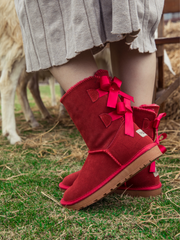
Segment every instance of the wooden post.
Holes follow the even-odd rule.
[[[157,54],[158,60],[158,89],[160,89],[164,88],[164,71],[163,73],[164,67],[163,68],[164,62],[164,46],[162,45],[160,46],[158,46],[158,50]],[[163,37],[164,23],[164,19],[163,15],[162,15],[158,29],[158,37]]]
[[[163,13],[169,13],[180,12],[180,0],[165,0],[164,8]]]

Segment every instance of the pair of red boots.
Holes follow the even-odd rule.
[[[155,164],[154,160],[161,156],[165,149],[163,146],[159,145],[159,135],[154,142],[155,133],[154,128],[157,131],[160,120],[165,114],[161,114],[157,117],[159,107],[154,104],[146,106],[134,107],[132,111],[130,102],[134,100],[132,97],[120,91],[121,81],[115,77],[113,80],[109,78],[107,71],[99,70],[93,76],[83,80],[68,90],[61,100],[85,141],[89,149],[89,154],[81,170],[66,177],[58,186],[66,191],[60,203],[65,207],[78,210],[88,206],[97,201],[116,189],[121,193],[126,189],[128,194],[143,196],[153,196],[161,193],[161,185],[158,174],[155,171]],[[163,137],[166,137],[164,133]]]

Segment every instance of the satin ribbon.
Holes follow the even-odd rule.
[[[108,76],[102,76],[100,79],[100,89],[109,93],[108,96],[107,107],[116,108],[117,114],[121,115],[125,115],[125,134],[130,136],[134,137],[134,133],[133,114],[133,110],[132,112],[130,101],[133,101],[134,103],[134,98],[125,93],[121,91],[120,90],[120,86],[121,88],[122,81],[115,77],[114,77],[112,81]],[[121,102],[119,101],[118,103],[118,96],[121,95]]]
[[[114,77],[112,81],[108,76],[102,76],[100,79],[100,88],[102,91],[109,92],[107,104],[107,107],[116,108],[117,103],[118,99],[118,95],[122,95],[121,96],[134,102],[134,98],[131,96],[127,94],[120,91],[120,86],[121,88],[122,81],[115,77]]]
[[[166,113],[162,113],[158,115],[158,117],[154,120],[153,127],[154,128],[156,129],[156,139],[155,141],[158,145],[160,141],[160,137],[158,136],[158,130],[161,119],[166,116]],[[167,134],[165,138],[162,139],[164,140],[167,136]],[[163,136],[163,134],[159,135],[162,136]]]
[[[125,98],[122,98],[122,102],[118,102],[117,105],[117,114],[124,115],[125,115],[125,134],[130,136],[134,137],[134,127],[133,116],[133,112],[131,106],[130,100]]]
[[[157,118],[154,120],[153,124],[153,128],[155,128],[156,134],[156,138],[155,142],[157,143],[159,148],[162,153],[165,153],[167,149],[162,145],[160,145],[160,142],[167,138],[167,134],[165,133],[161,133],[163,134],[158,135],[158,130],[161,119],[166,116],[166,113],[163,113],[159,114]],[[150,166],[150,170],[148,171],[153,172],[155,172],[155,162],[156,161],[152,162]],[[161,138],[162,137],[164,138]]]

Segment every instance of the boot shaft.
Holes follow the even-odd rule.
[[[123,125],[124,121],[124,116],[115,114],[118,119],[111,124],[111,118],[108,114],[114,112],[114,109],[107,107],[108,95],[106,92],[99,94],[98,90],[100,87],[100,79],[102,75],[108,77],[108,72],[103,70],[99,70],[95,75],[84,80],[78,83],[70,89],[67,92],[62,98],[61,101],[64,105],[73,121],[80,132],[87,145],[90,150],[105,149],[109,146],[108,145],[113,139],[118,129]],[[106,139],[106,141],[103,140]]]
[[[141,129],[153,140],[155,140],[155,133],[154,122],[158,114],[159,110],[159,106],[155,104],[150,104],[152,105],[142,105],[139,107],[133,107],[133,117],[134,121],[138,126]]]

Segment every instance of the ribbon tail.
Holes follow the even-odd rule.
[[[131,112],[126,112],[125,115],[125,134],[130,136],[133,137],[134,137],[134,127],[133,116]]]
[[[150,168],[149,172],[155,172],[155,161],[150,164]]]
[[[121,91],[119,91],[119,93],[122,97],[127,99],[133,102],[134,102],[134,98],[131,96]]]
[[[163,145],[158,145],[159,148],[162,153],[164,154],[167,150]]]
[[[110,90],[109,92],[107,104],[107,107],[116,108],[118,96],[118,91]]]

